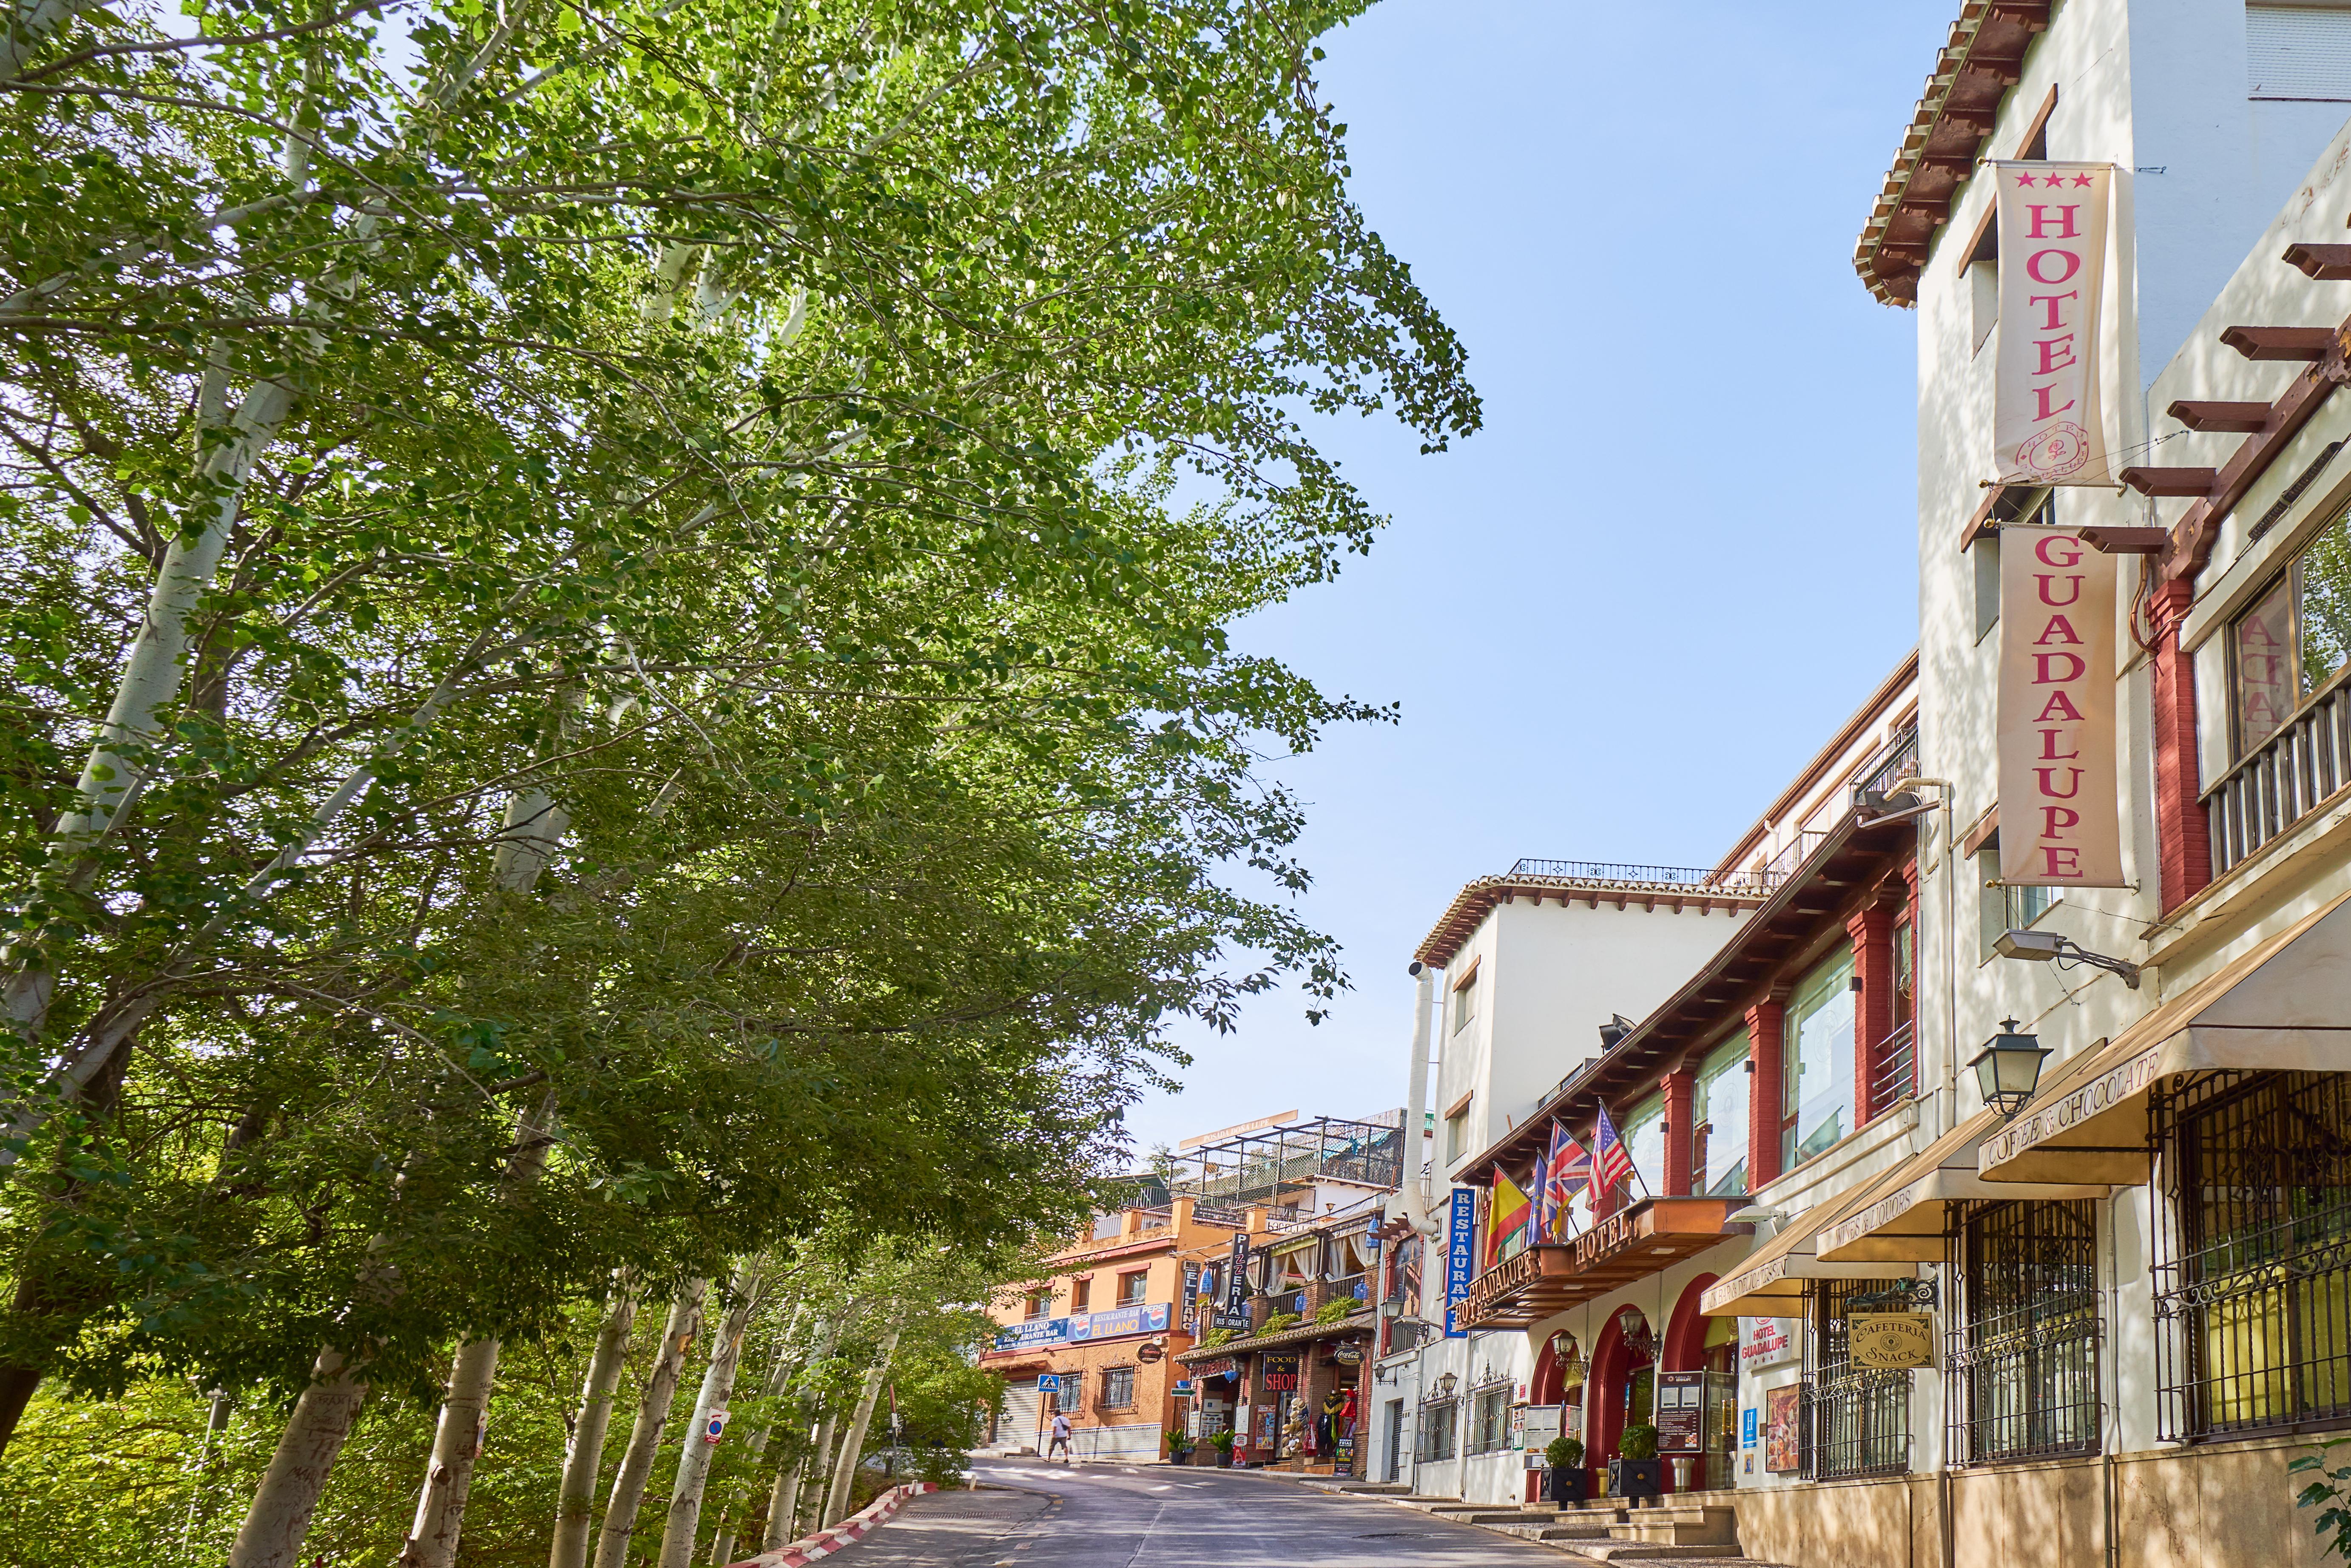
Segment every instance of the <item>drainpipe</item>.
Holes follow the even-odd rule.
[[[1431,1239],[1438,1233],[1434,1215],[1434,1150],[1426,1136],[1434,973],[1431,967],[1415,960],[1407,969],[1417,980],[1409,1082],[1409,1124],[1406,1130],[1406,1158],[1426,1145],[1430,1150],[1426,1163],[1415,1162],[1410,1172],[1408,1206],[1415,1228]]]

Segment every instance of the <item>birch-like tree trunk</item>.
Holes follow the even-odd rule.
[[[746,1439],[744,1469],[755,1475],[774,1426],[773,1403],[780,1399],[789,1384],[798,1314],[778,1346],[774,1367],[762,1393],[771,1410],[768,1416]],[[714,1536],[709,1561],[721,1568],[727,1563],[738,1533],[733,1517],[744,1496],[740,1487],[721,1504],[717,1528]]]
[[[810,1451],[804,1448],[788,1469],[779,1469],[770,1496],[762,1551],[775,1551],[795,1539],[801,1484],[810,1466]],[[826,1320],[817,1342],[803,1365],[812,1369],[833,1354],[848,1311],[854,1311],[854,1300]],[[811,1435],[819,1474],[823,1473],[823,1460],[832,1426],[828,1416]],[[816,1419],[825,1402],[820,1394],[815,1406],[806,1413],[810,1419]]]
[[[616,1389],[625,1363],[627,1343],[639,1303],[633,1282],[624,1271],[616,1278],[584,1382],[580,1410],[572,1429],[559,1484],[558,1511],[549,1568],[584,1568],[593,1512],[593,1498]]]
[[[687,1430],[683,1435],[679,1458],[658,1559],[659,1568],[689,1568],[694,1557],[705,1491],[716,1446],[705,1438],[705,1425],[716,1412],[727,1406],[740,1363],[742,1344],[752,1313],[758,1303],[759,1278],[755,1265],[737,1270],[733,1290],[736,1299],[712,1340],[708,1363]]]
[[[8,5],[5,23],[0,23],[0,86],[14,82],[21,74],[33,50],[68,19],[98,5],[99,0],[21,0]]]
[[[697,1322],[708,1280],[692,1281],[671,1305],[658,1356],[648,1376],[632,1433],[616,1476],[597,1542],[594,1568],[625,1568],[628,1547],[684,1363],[686,1345]]]
[[[331,1469],[356,1420],[368,1388],[340,1354],[328,1349],[318,1357],[311,1385],[304,1391],[285,1427],[230,1552],[227,1568],[290,1568],[298,1562],[309,1523]]]
[[[862,1448],[874,1407],[886,1377],[902,1330],[894,1322],[883,1335],[876,1360],[869,1371],[835,1462],[831,1490],[819,1521],[821,1527],[829,1527],[845,1517],[855,1471],[862,1457]]]
[[[401,1568],[452,1568],[463,1511],[486,1423],[487,1404],[503,1342],[495,1338],[465,1342],[457,1353],[411,1531],[397,1561]]]
[[[839,1409],[828,1399],[810,1454],[805,1463],[805,1479],[814,1484],[814,1493],[809,1522],[811,1531],[821,1525],[820,1514],[839,1427]],[[797,1539],[800,1519],[799,1489],[803,1478],[796,1476],[789,1514],[793,1533],[786,1539]]]

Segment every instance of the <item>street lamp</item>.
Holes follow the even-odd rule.
[[[1990,1039],[1969,1063],[1977,1075],[1983,1102],[2001,1113],[2004,1120],[2013,1120],[2035,1092],[2047,1049],[2041,1047],[2035,1035],[2018,1032],[2016,1019],[2003,1020],[2001,1032]]]
[[[2084,949],[2070,939],[2052,932],[2014,928],[2004,931],[1994,942],[1995,952],[2004,957],[2037,962],[2057,962],[2062,968],[2085,964],[2119,976],[2129,989],[2138,989],[2141,969],[2138,965]]]
[[[1455,1374],[1448,1372],[1436,1379],[1435,1386],[1440,1398],[1451,1398],[1458,1385],[1458,1379]]]

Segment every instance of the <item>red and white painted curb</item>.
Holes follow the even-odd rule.
[[[789,1543],[786,1546],[733,1564],[727,1568],[799,1568],[825,1557],[878,1528],[913,1497],[939,1490],[933,1482],[902,1484],[881,1494],[867,1508],[839,1525]]]

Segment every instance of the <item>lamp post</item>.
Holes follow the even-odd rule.
[[[1984,1104],[1999,1111],[2004,1119],[2012,1121],[2034,1094],[2047,1049],[2040,1046],[2036,1035],[2018,1032],[2018,1019],[2004,1019],[2000,1032],[1988,1040],[1969,1063],[1976,1074]]]

